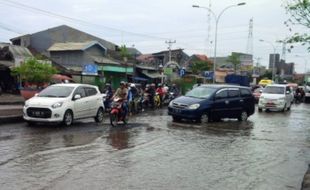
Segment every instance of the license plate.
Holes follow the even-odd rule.
[[[176,113],[181,113],[181,110],[179,109],[173,109],[173,112]]]
[[[39,111],[35,111],[34,110],[33,115],[37,116],[41,116],[45,114],[44,113]]]

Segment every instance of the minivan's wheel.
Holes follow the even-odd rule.
[[[240,121],[247,121],[248,117],[248,115],[246,111],[242,111],[238,119]]]
[[[68,110],[67,110],[64,115],[63,121],[63,125],[68,126],[72,125],[73,121],[73,115],[72,111]]]
[[[201,123],[205,123],[210,122],[210,118],[208,113],[206,113],[202,115],[200,121],[201,119]]]
[[[104,117],[104,112],[102,108],[99,108],[96,115],[94,119],[95,119],[95,122],[100,123],[103,121]]]

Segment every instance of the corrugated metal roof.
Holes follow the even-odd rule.
[[[13,67],[15,65],[14,62],[2,60],[0,60],[0,66],[11,67]]]
[[[99,56],[91,56],[96,63],[103,64],[109,64],[120,65],[120,63],[112,60],[105,57]]]
[[[163,77],[164,79],[165,75],[161,75],[160,73],[150,73],[146,71],[142,71],[143,74],[150,78],[154,78],[152,79],[157,78],[162,78]]]
[[[48,51],[72,51],[81,50],[85,50],[95,45],[99,45],[101,47],[105,50],[108,48],[106,48],[98,42],[96,41],[89,41],[87,42],[74,42],[58,43],[54,43],[49,49],[48,47]]]
[[[10,52],[12,53],[14,58],[24,58],[31,57],[33,56],[31,52],[26,48],[21,46],[10,45],[9,48]]]

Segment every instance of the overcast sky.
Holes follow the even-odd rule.
[[[166,39],[177,40],[171,48],[182,48],[190,55],[196,53],[213,57],[214,45],[213,46],[215,22],[212,16],[209,22],[207,9],[192,8],[192,4],[209,7],[209,0],[43,0],[0,0],[0,41],[8,42],[10,38],[24,34],[33,33],[60,25],[65,24],[120,45],[124,44],[128,47],[134,46],[143,53],[151,53],[167,49]],[[246,1],[246,5],[227,9],[219,20],[217,56],[226,56],[233,52],[246,52],[249,32],[249,21],[253,17],[253,52],[255,63],[258,57],[261,65],[267,65],[269,60],[268,54],[274,52],[271,44],[259,42],[259,38],[271,42],[276,47],[276,52],[282,54],[282,44],[276,43],[290,34],[288,29],[283,24],[288,17],[283,6],[283,0],[211,0],[211,10],[217,15],[227,6]],[[292,53],[286,53],[286,62],[295,62],[297,72],[305,72],[305,59],[309,58],[307,51],[304,47],[295,47]],[[32,7],[76,19],[72,20],[31,9]],[[209,23],[212,30],[208,35]],[[300,28],[296,31],[306,31]],[[28,5],[26,7],[17,3]],[[310,70],[309,64],[307,69]],[[207,40],[209,35],[209,43]]]

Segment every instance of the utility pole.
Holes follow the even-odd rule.
[[[170,40],[165,42],[167,45],[168,43],[169,57],[169,62],[171,62],[171,58],[172,54],[171,56],[171,50],[172,44],[176,43],[176,40],[172,41]]]
[[[248,41],[247,39],[246,53],[249,54],[253,55],[253,18],[251,18],[249,22]]]

